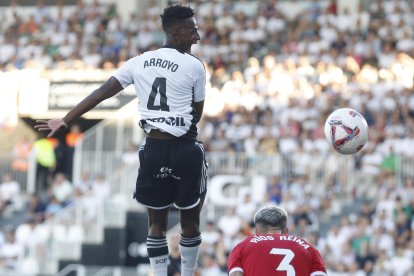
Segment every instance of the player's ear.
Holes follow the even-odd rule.
[[[282,234],[289,234],[289,229],[287,226],[283,232],[282,230]]]
[[[173,41],[178,42],[179,42],[180,38],[179,39],[179,35],[177,31],[173,31],[172,34]]]

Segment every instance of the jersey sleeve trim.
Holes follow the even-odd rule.
[[[129,86],[129,84],[123,81],[121,77],[116,74],[111,75],[114,77],[115,77],[124,89]]]
[[[229,275],[234,272],[240,272],[244,273],[243,269],[239,267],[235,267],[233,268],[229,271]]]
[[[319,276],[324,275],[322,276],[327,276],[327,273],[322,271],[315,271],[317,272],[313,272],[309,275],[312,276]]]

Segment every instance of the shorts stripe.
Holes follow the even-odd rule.
[[[180,210],[185,210],[190,209],[195,207],[199,204],[200,200],[199,198],[194,204],[186,207],[181,207],[176,204],[174,204],[175,207]]]
[[[201,150],[203,154],[203,162],[201,174],[200,185],[200,194],[201,194],[206,191],[207,179],[207,164],[205,160],[205,153],[203,144],[199,142],[196,142],[195,145],[197,145]]]
[[[168,208],[172,206],[174,204],[172,203],[171,203],[165,206],[159,207],[155,207],[142,203],[136,199],[137,202],[141,205],[151,209],[159,210]]]
[[[206,188],[207,180],[207,165],[205,161],[203,161],[202,171],[200,187],[200,194],[204,192],[205,192]]]

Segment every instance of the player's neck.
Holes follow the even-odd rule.
[[[265,233],[268,234],[281,234],[283,233],[279,230],[269,230]]]
[[[287,234],[288,231],[283,231],[279,228],[275,227],[276,228],[270,227],[269,228],[261,229],[256,229],[256,233],[260,235],[260,234],[264,235],[269,234]]]
[[[256,231],[256,235],[260,235],[273,234],[283,234],[281,230],[277,229],[269,229],[271,230],[261,231]]]
[[[186,53],[191,54],[191,47],[190,49],[186,48],[184,48],[176,43],[170,39],[166,39],[164,42],[162,47],[165,48],[171,48],[175,49],[180,52],[182,53]]]

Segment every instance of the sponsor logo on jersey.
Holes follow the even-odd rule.
[[[164,123],[168,125],[175,126],[185,126],[184,117],[159,117],[155,118],[149,118],[145,119],[145,120],[158,123]]]

